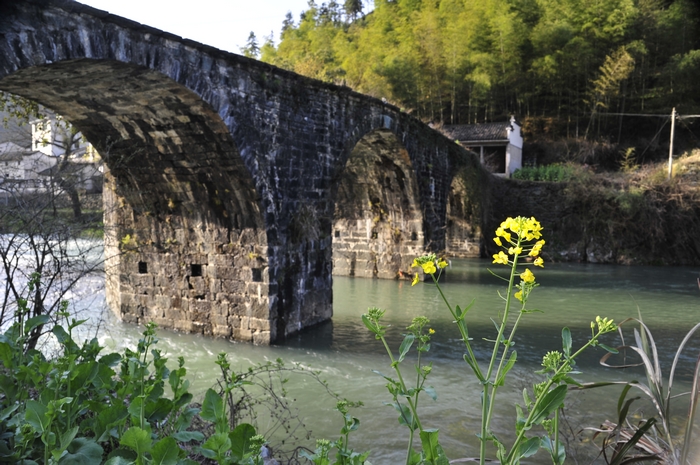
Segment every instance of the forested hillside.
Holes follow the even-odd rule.
[[[259,50],[261,60],[311,77],[348,86],[361,92],[385,99],[422,119],[449,124],[481,122],[502,119],[511,114],[552,118],[569,136],[593,135],[610,113],[670,113],[672,106],[685,115],[700,111],[700,7],[695,0],[377,0],[371,13],[363,14],[359,0],[317,5],[312,1],[297,22],[288,14],[277,47],[269,40]],[[252,53],[258,55],[258,49],[253,42]]]

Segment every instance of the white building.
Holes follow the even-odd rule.
[[[520,123],[512,116],[509,122],[488,123],[467,125],[447,125],[443,127],[443,132],[464,147],[469,148],[479,153],[481,163],[491,169],[494,174],[506,177],[510,177],[516,170],[522,168],[522,154],[523,140]]]

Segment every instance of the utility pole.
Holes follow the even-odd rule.
[[[672,109],[671,120],[670,146],[669,151],[668,174],[667,180],[670,180],[672,175],[672,170],[673,148],[674,136],[675,124],[676,114],[675,107]]]

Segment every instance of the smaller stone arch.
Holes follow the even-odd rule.
[[[363,136],[351,151],[337,187],[333,223],[333,275],[393,279],[408,276],[413,258],[424,251],[423,217],[415,171],[408,152],[390,129],[377,129]]]

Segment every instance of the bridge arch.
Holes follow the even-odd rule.
[[[100,152],[109,170],[105,184],[105,252],[108,272],[107,299],[124,321],[141,323],[151,321],[176,329],[241,339],[269,339],[269,302],[259,288],[265,284],[267,247],[264,224],[254,183],[227,128],[217,113],[196,94],[158,72],[117,61],[80,59],[24,68],[0,80],[0,88],[39,102],[66,117]]]
[[[391,131],[387,129],[378,129],[364,136],[356,145],[351,152],[337,188],[333,228],[333,275],[392,279],[410,276],[411,260],[424,251],[424,224],[417,179],[409,154]]]

